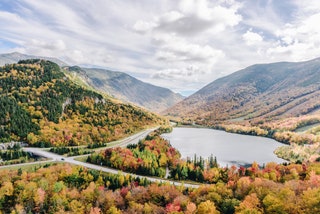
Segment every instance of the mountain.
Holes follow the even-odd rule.
[[[172,106],[180,101],[184,98],[181,94],[175,93],[168,89],[143,82],[127,74],[120,72],[113,71],[101,69],[91,68],[81,68],[77,66],[73,66],[71,67],[65,67],[65,69],[87,82],[87,84],[118,99],[138,105],[154,112],[160,112]]]
[[[63,66],[67,66],[68,65],[64,62],[56,58],[48,57],[36,56],[23,54],[16,52],[12,52],[14,53],[0,54],[0,66],[2,66],[6,64],[9,64],[16,63],[20,60],[33,59],[42,59],[51,61],[57,64],[61,67]]]
[[[88,68],[81,68],[77,66],[73,66],[69,67],[67,64],[60,60],[55,58],[38,56],[27,55],[16,52],[12,53],[0,54],[0,65],[15,63],[20,60],[33,59],[42,59],[52,61],[72,73],[72,77],[78,80],[78,83],[82,84],[86,84],[117,99],[137,105],[158,113],[172,106],[185,98],[183,96],[168,89],[143,82],[125,73],[102,69]]]
[[[57,64],[49,61],[37,59],[22,60],[15,64],[8,64],[0,68],[0,142],[19,141],[23,141],[36,146],[89,145],[104,145],[108,142],[113,140],[118,139],[145,128],[163,123],[162,119],[153,114],[128,104],[116,103],[109,99],[94,91],[89,90],[74,83],[65,75]]]
[[[234,122],[246,120],[273,120],[310,114],[317,112],[320,108],[320,58],[303,62],[283,62],[267,64],[259,64],[251,66],[214,81],[197,92],[164,112],[164,114],[176,117],[180,117],[186,120],[195,120],[206,124],[215,123],[222,121],[232,121]]]

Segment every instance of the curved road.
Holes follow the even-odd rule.
[[[144,178],[152,182],[156,182],[169,183],[173,185],[189,187],[196,188],[200,186],[196,184],[191,184],[180,182],[167,180],[159,178],[138,175],[136,174],[128,173],[118,170],[97,165],[92,164],[79,161],[75,160],[76,157],[65,157],[60,155],[45,151],[43,149],[39,148],[24,147],[23,150],[27,152],[30,152],[36,155],[44,157],[49,158],[55,161],[63,161],[72,164],[78,165],[92,169],[110,173],[117,174],[121,172],[123,175],[127,175],[127,174],[135,177]],[[120,147],[123,147],[129,144],[135,144],[139,142],[139,140],[145,138],[149,133],[153,131],[158,128],[153,128],[141,132],[127,138],[115,142],[113,143],[117,143],[107,148],[122,146]],[[101,150],[106,148],[100,148],[96,150]],[[87,155],[81,155],[84,156],[89,156]],[[22,165],[27,165],[25,164],[19,164]]]

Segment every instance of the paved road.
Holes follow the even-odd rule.
[[[40,156],[52,159],[57,161],[61,161],[73,164],[78,165],[97,170],[110,173],[117,174],[120,172],[124,175],[128,174],[136,177],[145,178],[150,181],[153,182],[157,182],[170,183],[170,184],[179,186],[184,185],[185,187],[189,187],[196,188],[200,185],[184,183],[175,181],[171,181],[159,178],[144,176],[128,173],[118,170],[101,166],[87,163],[75,160],[76,157],[65,157],[60,155],[45,151],[40,148],[38,148],[24,147],[23,150],[37,155]],[[139,140],[145,138],[148,134],[154,130],[156,129],[154,127],[153,129],[149,129],[129,137],[119,141],[114,145],[110,147],[122,146],[123,147],[129,144],[135,144],[139,142]],[[20,164],[23,165],[25,164]]]

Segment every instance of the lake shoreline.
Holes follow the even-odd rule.
[[[251,144],[248,150],[250,152],[250,147],[254,148],[259,152],[260,149],[256,146],[262,142],[271,142],[272,147],[273,149],[271,150],[264,145],[265,149],[269,152],[266,156],[266,159],[262,159],[257,156],[258,161],[260,165],[267,164],[265,163],[271,162],[284,163],[288,161],[277,156],[274,152],[275,149],[281,146],[281,143],[273,139],[268,138],[261,136],[243,135],[245,134],[227,132],[224,130],[219,129],[215,129],[211,127],[204,127],[189,125],[179,125],[174,127],[173,132],[178,129],[188,129],[180,136],[176,136],[180,140],[182,139],[190,144],[190,138],[201,143],[198,143],[192,147],[190,147],[190,150],[193,150],[192,153],[184,151],[188,145],[177,145],[175,141],[174,143],[175,137],[168,137],[168,136],[177,134],[175,133],[171,133],[162,135],[165,139],[169,140],[172,145],[180,151],[183,158],[191,157],[192,158],[194,154],[203,156],[205,158],[209,157],[212,154],[217,157],[219,164],[222,162],[222,165],[237,165],[246,166],[250,165],[255,161],[253,156],[251,161],[244,157],[247,155],[242,155],[240,159],[235,158],[231,161],[230,157],[221,157],[222,153],[215,154],[217,148],[212,147],[214,141],[223,151],[226,155],[228,150],[240,151],[244,149],[240,148],[236,149],[232,148],[233,147],[238,147],[237,142],[242,140],[245,144],[248,140]],[[205,154],[202,152],[197,151],[199,144],[205,148],[209,146],[212,152],[207,153]],[[212,138],[205,144],[202,143],[201,140],[208,140],[202,138],[208,133],[212,133],[208,135],[215,135],[216,138]],[[195,138],[196,134],[194,130],[200,131],[203,135],[198,136],[199,139]],[[227,148],[226,143],[219,142],[225,138],[226,138],[229,144],[230,148]],[[193,133],[194,136],[189,136],[188,133]],[[251,142],[257,142],[257,138],[259,140],[258,144]],[[231,152],[228,153],[235,155]],[[271,160],[266,160],[269,158]],[[209,131],[202,131],[207,130]],[[188,153],[188,155],[185,154]]]
[[[194,124],[184,124],[180,125],[178,124],[172,127],[183,128],[205,128],[210,129],[223,131],[229,133],[244,135],[251,136],[262,137],[274,140],[284,145],[281,146],[289,146],[291,145],[285,142],[280,141],[273,137],[273,133],[271,136],[270,134],[264,135],[259,135],[250,133],[242,132],[239,130],[232,131],[228,131],[225,127],[221,126],[209,126]],[[275,151],[274,150],[274,154],[278,157],[285,160],[290,162],[290,159],[285,158],[275,153]]]

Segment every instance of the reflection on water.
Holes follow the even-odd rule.
[[[207,158],[212,154],[217,157],[218,162],[220,166],[232,166],[230,165],[245,166],[250,165],[255,161],[261,165],[270,162],[282,163],[286,161],[279,158],[272,152],[278,147],[284,145],[274,140],[267,138],[253,136],[234,134],[212,129],[188,128],[174,128],[172,133],[161,135],[165,138],[170,141],[171,145],[179,150],[183,158],[192,157],[196,154],[205,158]]]

